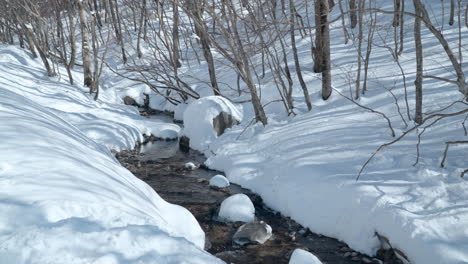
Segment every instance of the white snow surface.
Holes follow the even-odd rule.
[[[244,194],[235,194],[225,199],[221,204],[219,212],[219,219],[224,221],[231,222],[251,222],[255,220],[255,210],[254,206],[252,202],[248,196]]]
[[[225,98],[218,96],[207,96],[190,103],[184,112],[183,118],[184,128],[183,133],[190,138],[190,147],[202,151],[206,150],[208,146],[213,140],[217,138],[217,134],[213,128],[213,119],[222,112],[229,114],[234,118],[240,121],[242,121],[243,116],[242,109],[235,105]]]
[[[322,263],[316,256],[309,252],[302,249],[295,249],[291,256],[289,263],[290,264],[322,264]]]
[[[209,184],[211,186],[213,186],[221,188],[225,188],[229,186],[230,184],[229,180],[224,176],[222,175],[215,175],[210,179]]]
[[[30,59],[28,54],[21,49],[9,46],[0,46],[0,263],[5,264],[38,263],[103,263],[223,263],[204,251],[204,233],[194,217],[183,207],[167,203],[151,188],[120,165],[109,150],[131,148],[142,138],[141,134],[164,130],[179,131],[173,126],[140,118],[134,108],[104,101],[121,101],[109,91],[103,91],[101,100],[95,101],[84,93],[85,88],[68,86],[66,80],[52,79],[46,77],[39,60]]]

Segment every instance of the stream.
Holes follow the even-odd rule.
[[[138,147],[131,151],[123,151],[116,154],[122,165],[153,188],[162,198],[171,203],[185,207],[195,216],[206,235],[206,241],[205,250],[227,262],[239,264],[246,263],[253,264],[266,263],[277,264],[288,263],[291,253],[297,248],[304,249],[314,254],[324,263],[334,263],[338,264],[353,263],[402,263],[391,251],[380,250],[375,258],[364,255],[352,250],[344,243],[332,238],[313,233],[308,229],[303,227],[290,218],[272,210],[263,203],[261,197],[247,189],[232,183],[229,187],[221,189],[209,186],[208,181],[212,176],[224,173],[217,171],[210,170],[202,166],[194,170],[186,169],[184,165],[188,162],[202,165],[206,158],[199,152],[192,150],[186,152],[180,151],[178,141],[152,141]],[[272,227],[273,236],[263,244],[251,244],[240,246],[232,242],[233,235],[243,223],[225,223],[216,220],[217,212],[221,203],[225,198],[238,193],[246,194],[252,201],[255,207],[256,219],[264,221]],[[165,115],[150,116],[168,122],[172,121]]]

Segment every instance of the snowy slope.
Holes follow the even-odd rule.
[[[51,80],[45,76],[38,61],[30,59],[26,53],[15,47],[0,46],[0,255],[0,263],[10,264],[27,263],[221,263],[203,250],[204,234],[194,217],[185,208],[167,203],[148,186],[122,167],[108,149],[133,147],[136,141],[140,140],[142,133],[165,129],[165,125],[148,122],[138,117],[138,113],[130,107],[107,103],[101,101],[95,102],[83,93],[83,88],[67,86],[64,80]],[[179,128],[170,127],[173,131]]]

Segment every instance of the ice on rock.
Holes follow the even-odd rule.
[[[194,170],[198,167],[192,162],[189,162],[185,163],[184,167],[187,169],[192,170]]]
[[[322,264],[322,263],[316,256],[309,252],[301,249],[296,249],[292,254],[290,259],[289,264]]]
[[[239,228],[236,232],[233,237],[233,241],[237,244],[242,245],[248,244],[252,242],[256,242],[262,244],[266,242],[267,240],[271,238],[272,234],[272,228],[268,224],[263,221],[257,221],[253,222],[247,223],[239,227]]]
[[[229,180],[224,176],[222,175],[215,175],[210,179],[209,184],[211,186],[219,187],[220,188],[224,188],[229,186],[230,184]]]
[[[224,221],[231,222],[251,222],[255,220],[255,210],[254,206],[252,202],[248,196],[244,194],[236,194],[227,198],[221,203],[221,207],[219,213],[219,219]]]

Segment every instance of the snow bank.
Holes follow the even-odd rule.
[[[224,221],[237,222],[237,221],[244,222],[251,222],[255,220],[255,209],[253,204],[248,196],[244,194],[235,194],[225,199],[221,204],[219,215],[219,219]]]
[[[301,249],[296,249],[292,254],[290,259],[289,264],[322,264],[322,263],[316,256],[309,252]]]
[[[217,135],[213,127],[213,119],[222,112],[224,112],[230,115],[237,120],[242,121],[243,114],[239,108],[235,106],[228,100],[220,96],[208,96],[195,101],[189,104],[183,115],[184,127],[184,134],[190,138],[190,147],[202,151],[206,150],[208,146],[213,140],[217,138]]]
[[[108,147],[131,147],[140,139],[142,130],[152,131],[132,108],[93,100],[84,95],[80,88],[70,87],[63,82],[47,79],[37,61],[31,60],[22,50],[12,47],[0,46],[0,145],[0,260],[4,264],[33,263],[218,263],[221,262],[203,251],[204,233],[195,219],[186,209],[166,202],[147,185],[121,166],[109,151]]]

